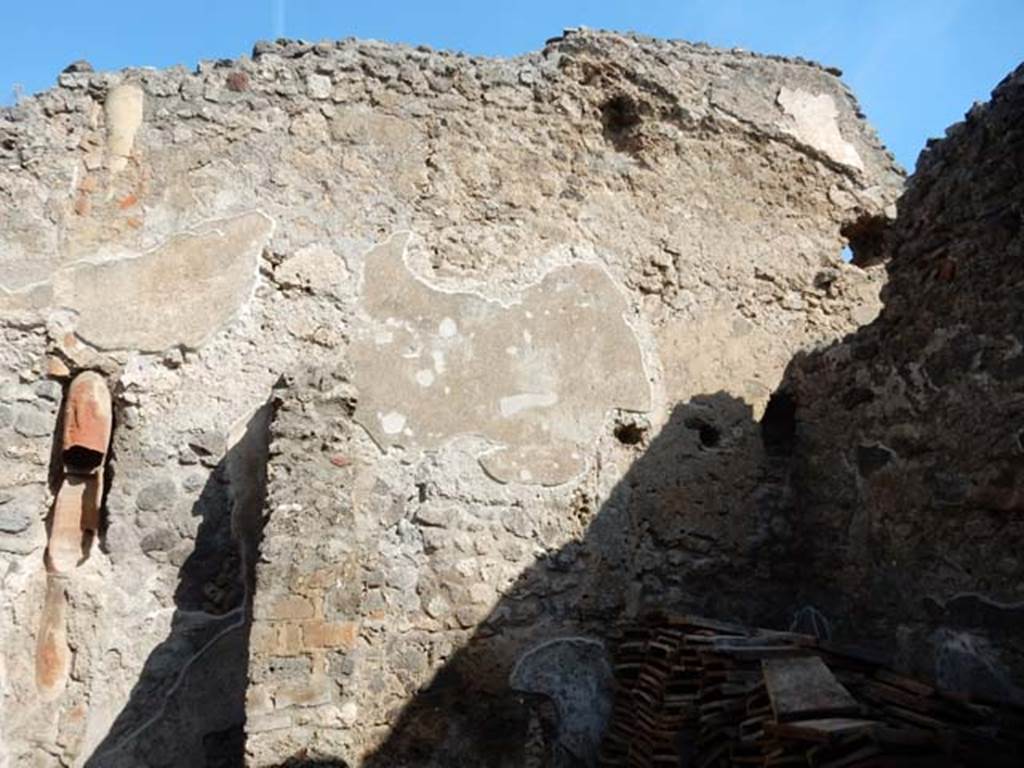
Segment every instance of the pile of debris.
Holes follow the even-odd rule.
[[[1019,766],[1024,764],[1024,708],[966,699],[892,672],[867,654],[831,645],[809,635],[753,629],[690,616],[658,617],[623,629],[616,650],[616,676],[619,687],[611,723],[602,748],[602,766],[696,766],[819,766],[823,768],[853,768],[859,766]]]

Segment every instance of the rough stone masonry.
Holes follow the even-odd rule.
[[[803,491],[827,473],[805,449],[834,433],[837,468],[860,456],[874,484],[892,474],[893,440],[830,419],[844,384],[823,388],[824,374],[795,375],[793,356],[830,347],[876,318],[901,175],[835,73],[809,62],[577,29],[524,56],[502,61],[363,41],[258,43],[251,57],[176,69],[96,73],[79,64],[60,75],[58,86],[0,113],[0,187],[5,213],[0,239],[0,427],[5,458],[0,466],[0,765],[21,766],[534,765],[537,742],[567,764],[593,762],[612,694],[604,636],[610,624],[651,609],[687,609],[779,626],[814,609],[857,638],[856,610],[830,598],[866,599],[843,577],[816,589],[846,528],[816,551]],[[83,369],[103,372],[115,397],[115,418],[101,531],[65,588],[68,680],[56,699],[37,692],[33,661],[46,595],[47,524],[61,472],[52,452],[67,377]],[[1019,601],[1020,567],[993,522],[976,533],[989,549],[957,587]],[[1002,677],[997,637],[949,630],[941,642]],[[997,247],[1019,249],[1019,210],[1002,186],[991,193],[1007,232]],[[878,607],[867,640],[929,639],[899,628],[889,604]],[[1002,361],[1020,346],[1020,324],[1007,323]],[[872,508],[864,496],[836,498],[843,515]],[[912,602],[919,581],[888,569]],[[962,209],[969,222],[994,214],[982,207]],[[925,529],[934,509],[909,505]],[[938,614],[962,604],[941,593]],[[857,251],[854,265],[839,258],[847,242]],[[941,554],[925,548],[929,574]]]

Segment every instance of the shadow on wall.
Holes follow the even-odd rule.
[[[891,643],[899,666],[967,696],[1024,703],[1024,496],[1024,248],[1024,131],[1024,65],[998,84],[989,103],[976,106],[940,140],[929,141],[900,200],[898,219],[887,229],[872,221],[845,232],[857,253],[854,263],[887,259],[883,309],[877,320],[828,348],[794,358],[784,380],[799,402],[800,446],[792,471],[800,509],[799,528],[814,547],[804,548],[807,586],[831,606],[839,636],[884,638]]]
[[[1007,600],[1016,587],[991,567],[1020,551],[1023,524],[982,505],[936,506],[928,480],[954,456],[926,453],[913,460],[887,454],[881,467],[870,437],[889,428],[881,383],[876,411],[857,410],[848,396],[864,378],[861,363],[828,376],[812,364],[852,354],[854,360],[888,332],[886,314],[880,320],[821,352],[793,359],[760,424],[753,422],[750,407],[725,393],[700,396],[676,407],[662,431],[648,443],[641,434],[636,461],[596,514],[584,537],[544,557],[523,573],[473,635],[396,715],[384,743],[364,764],[373,768],[444,766],[552,766],[560,768],[595,765],[615,690],[606,640],[617,624],[658,612],[689,612],[777,629],[796,629],[842,642],[855,642],[869,653],[953,691],[989,700],[1021,700],[1013,677],[1024,605]],[[974,552],[954,553],[963,526],[985,534]],[[893,371],[905,370],[920,346],[894,352]],[[929,412],[935,434],[951,429],[947,413]],[[941,563],[952,556],[971,564],[955,573]],[[619,437],[638,437],[626,429]]]
[[[243,765],[245,704],[254,558],[247,555],[257,551],[265,492],[270,406],[265,404],[249,421],[244,433],[214,467],[191,512],[201,518],[194,549],[180,569],[170,634],[149,656],[128,700],[107,735],[85,764],[89,768],[116,768],[134,766],[205,766],[209,768],[232,768]]]
[[[619,440],[636,443],[637,460],[596,513],[584,537],[543,558],[523,573],[469,640],[394,718],[394,726],[367,765],[377,768],[409,766],[593,766],[614,690],[609,660],[593,640],[610,636],[616,623],[651,612],[690,612],[773,628],[823,632],[839,642],[852,642],[945,689],[984,700],[1024,702],[1019,682],[1024,665],[1022,580],[1024,576],[1024,444],[1020,394],[1024,379],[1024,308],[1018,296],[1023,231],[1020,216],[994,220],[967,195],[958,265],[935,261],[915,229],[945,199],[930,200],[927,182],[908,191],[906,209],[890,244],[883,312],[875,321],[824,349],[794,356],[759,425],[747,405],[722,391],[678,405],[662,431],[651,440],[634,429],[618,429]],[[1018,175],[979,140],[991,200],[1017,200]]]
[[[788,629],[798,603],[789,586],[799,580],[799,564],[793,560],[792,505],[788,490],[789,464],[795,437],[792,402],[774,401],[761,425],[753,420],[751,406],[721,391],[677,405],[661,432],[651,439],[634,425],[619,425],[615,437],[636,450],[636,460],[594,516],[584,537],[544,556],[522,574],[472,636],[396,716],[387,740],[364,764],[373,768],[412,766],[594,766],[615,693],[611,661],[604,641],[616,624],[655,610],[689,611]],[[296,759],[286,765],[318,765]]]
[[[860,260],[891,257],[883,312],[877,320],[829,348],[795,358],[760,425],[747,404],[719,391],[677,406],[657,437],[625,424],[616,435],[636,452],[634,464],[594,512],[595,495],[585,489],[565,513],[592,521],[583,537],[541,558],[522,573],[462,648],[390,718],[393,724],[367,766],[576,766],[593,764],[613,691],[610,663],[603,643],[618,623],[652,610],[692,612],[785,630],[796,616],[817,616],[806,605],[824,608],[837,639],[869,640],[901,655],[896,664],[973,694],[1012,695],[1003,663],[1023,671],[1021,587],[1024,582],[1024,443],[1020,392],[1024,390],[1024,306],[1019,296],[1023,230],[1020,201],[1022,83],[1018,76],[987,118],[969,120],[951,138],[926,154],[900,206],[895,233],[859,232],[878,248]],[[206,543],[222,542],[231,504],[221,498],[228,469],[223,464],[212,483],[198,550],[184,569],[174,632],[150,659],[130,703],[90,765],[210,765],[220,759],[198,744],[188,760],[173,762],[185,733],[211,733],[207,743],[231,744],[223,729],[238,735],[245,687],[245,596],[219,620],[197,615],[185,595],[202,582]],[[284,765],[339,765],[325,756],[299,753]],[[204,647],[190,668],[204,673],[180,675],[180,659]],[[223,696],[219,719],[199,705],[217,702]],[[997,137],[1014,142],[1001,150]],[[133,759],[131,749],[149,749]]]

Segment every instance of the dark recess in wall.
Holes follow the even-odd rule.
[[[796,416],[797,404],[793,395],[787,392],[779,390],[771,395],[760,423],[762,439],[769,454],[791,454],[795,446],[796,432]]]
[[[862,268],[881,263],[884,259],[886,251],[885,246],[886,235],[891,224],[890,220],[884,216],[865,215],[846,224],[841,228],[840,233],[847,240],[852,256],[851,263]]]

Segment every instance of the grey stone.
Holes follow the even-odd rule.
[[[173,549],[179,541],[178,535],[171,528],[161,528],[144,535],[140,542],[140,547],[143,552],[149,553],[155,551],[167,551]]]
[[[170,459],[173,454],[169,454],[168,449],[164,446],[150,446],[143,451],[142,456],[143,460],[149,465],[158,467],[164,465]]]
[[[300,679],[305,676],[311,674],[312,670],[310,659],[306,657],[273,656],[261,658],[252,670],[252,680],[257,683]]]
[[[527,511],[519,507],[508,510],[502,517],[502,521],[506,529],[517,537],[524,538],[531,538],[534,532],[534,525],[530,515]]]
[[[22,399],[23,387],[16,382],[12,381],[5,381],[0,384],[0,402],[9,403]]]
[[[414,519],[420,525],[444,528],[450,527],[456,518],[458,513],[456,509],[447,504],[439,503],[421,505],[417,508]]]
[[[60,402],[63,397],[63,388],[58,382],[51,380],[45,380],[35,384],[34,391],[37,396],[45,400],[56,403]]]
[[[443,595],[435,594],[428,598],[421,595],[421,600],[425,613],[432,618],[437,619],[441,619],[451,614],[452,607]]]
[[[201,489],[207,481],[208,476],[206,475],[194,472],[186,476],[182,483],[182,489],[189,493],[193,493]]]
[[[1024,703],[1024,690],[1016,685],[1011,674],[999,658],[998,654],[985,637],[967,632],[942,629],[934,635],[935,649],[935,676],[938,683],[945,690],[962,692],[967,695],[997,701],[1013,701],[1019,704]]]
[[[328,590],[324,598],[324,613],[327,620],[346,619],[351,619],[359,615],[363,594],[362,584],[354,578],[345,578]]]
[[[199,463],[199,457],[193,448],[189,444],[184,444],[179,446],[177,455],[179,464],[189,466]]]
[[[89,73],[95,70],[89,61],[82,59],[73,61],[62,70],[63,73]]]
[[[414,587],[418,578],[418,572],[416,568],[410,565],[400,565],[390,568],[387,572],[387,584],[392,587],[405,590]]]
[[[188,447],[193,454],[197,456],[200,462],[206,466],[215,466],[223,455],[226,448],[226,438],[224,434],[216,430],[204,430],[191,435],[188,440]]]
[[[167,510],[172,506],[177,496],[177,487],[174,481],[168,477],[148,484],[141,489],[137,495],[135,501],[137,508],[144,512]]]
[[[13,410],[13,427],[16,432],[26,437],[35,438],[51,435],[55,429],[55,419],[50,415],[40,411],[35,407],[27,405],[16,405]]]
[[[40,524],[47,511],[47,491],[42,483],[26,483],[15,487],[0,489],[0,538],[4,538],[3,545],[5,551],[23,554],[39,548],[45,541],[44,527]]]
[[[19,534],[31,525],[34,516],[33,511],[9,498],[5,499],[0,494],[0,534]]]
[[[311,98],[321,100],[329,98],[332,90],[332,83],[330,77],[319,74],[313,74],[307,77],[307,92]]]
[[[892,450],[884,446],[870,445],[862,445],[857,447],[857,465],[861,475],[865,477],[869,477],[889,464],[895,456]]]
[[[581,765],[596,766],[600,744],[612,711],[615,681],[609,656],[602,642],[590,638],[570,637],[546,641],[526,653],[518,660],[509,677],[509,684],[515,690],[544,695],[553,700],[557,710],[557,740]]]

